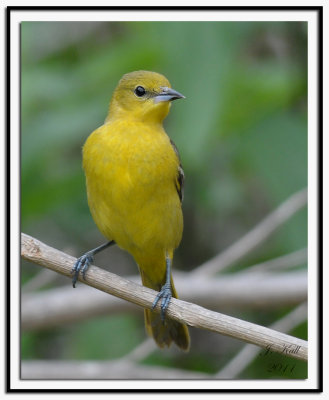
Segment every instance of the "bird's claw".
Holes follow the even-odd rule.
[[[74,266],[71,271],[72,274],[74,274],[72,280],[72,284],[74,288],[76,283],[78,279],[79,273],[81,271],[83,279],[85,279],[85,276],[88,269],[90,265],[94,260],[93,253],[92,255],[89,251],[79,258],[78,258]]]
[[[172,296],[171,285],[166,283],[167,284],[163,285],[160,291],[157,295],[154,301],[152,306],[152,310],[154,309],[161,298],[162,298],[161,307],[161,319],[163,323],[165,319],[165,314],[170,302]]]

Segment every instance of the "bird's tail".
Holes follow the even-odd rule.
[[[169,346],[173,340],[178,347],[183,350],[188,351],[190,343],[190,339],[188,329],[186,325],[166,317],[164,321],[161,320],[160,314],[145,308],[144,313],[146,330],[149,335],[153,337],[158,346],[162,348],[166,345]],[[160,291],[162,285],[156,284],[151,281],[140,268],[143,285],[157,291]],[[171,282],[172,296],[177,299],[178,297],[171,277]]]

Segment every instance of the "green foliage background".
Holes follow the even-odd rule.
[[[53,246],[78,256],[104,241],[91,218],[87,205],[81,159],[81,148],[88,135],[104,121],[112,91],[123,73],[140,69],[154,70],[167,76],[174,88],[186,96],[186,100],[175,102],[165,123],[166,130],[179,149],[186,176],[184,207],[184,237],[175,259],[175,268],[189,270],[218,253],[250,229],[270,211],[296,191],[307,186],[307,24],[295,22],[24,22],[21,29],[21,230]],[[145,338],[142,313],[110,316],[43,332],[22,333],[22,359],[108,359],[124,355]],[[243,346],[239,342],[206,332],[192,331],[192,348],[189,354],[182,354],[175,350],[157,351],[144,362],[180,367],[197,371],[216,372]],[[305,210],[296,215],[261,248],[235,267],[240,268],[305,247],[307,243],[307,215]],[[131,274],[137,272],[133,259],[117,250],[110,250],[96,262],[118,274]],[[266,326],[290,310],[281,309],[264,313],[239,313],[235,315]],[[253,363],[241,378],[273,378],[259,360]],[[22,284],[28,282],[41,268],[22,262]],[[278,376],[282,378],[304,378],[307,372],[304,363],[298,363],[293,376]],[[305,323],[295,334],[306,339],[307,327]],[[57,278],[55,285],[69,285],[68,281]]]

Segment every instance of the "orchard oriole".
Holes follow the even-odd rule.
[[[88,202],[92,216],[100,231],[110,241],[79,258],[73,269],[73,287],[76,282],[80,270],[84,276],[95,254],[114,243],[132,254],[139,268],[143,285],[159,292],[154,302],[153,307],[161,300],[161,315],[149,310],[145,310],[145,320],[147,332],[152,335],[159,346],[169,345],[173,340],[181,349],[188,350],[190,341],[187,326],[166,317],[165,313],[172,296],[177,297],[171,273],[171,269],[174,251],[182,240],[183,220],[181,205],[183,194],[184,174],[177,149],[164,130],[162,123],[169,111],[172,100],[184,98],[182,94],[172,89],[168,80],[162,74],[146,71],[136,71],[123,76],[113,93],[105,123],[89,136],[83,148],[83,167],[85,172]]]

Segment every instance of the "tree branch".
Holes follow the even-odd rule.
[[[145,379],[143,380],[160,379],[213,379],[207,374],[199,372],[187,371],[181,369],[156,366],[154,365],[150,366],[137,364],[128,360],[100,361],[70,361],[48,360],[46,361],[35,360],[31,361],[22,361],[21,370],[22,379],[74,379],[81,380],[92,379],[96,380],[103,379]]]
[[[299,210],[307,204],[307,188],[295,193],[282,203],[251,230],[241,238],[235,242],[225,250],[216,256],[206,262],[194,270],[193,274],[197,276],[207,276],[212,275],[232,265],[257,247],[263,242],[280,226]]]
[[[270,347],[274,351],[285,354],[296,359],[307,360],[307,342],[303,340],[251,323],[206,309],[197,305],[172,298],[166,313],[171,318],[195,327],[209,330],[266,348]],[[91,265],[84,281],[80,275],[79,280],[90,286],[138,305],[150,309],[156,295],[155,291],[132,282],[128,280]],[[22,233],[21,238],[21,253],[23,258],[27,260],[50,269],[71,278],[71,269],[77,259],[48,246],[34,238]],[[156,306],[156,311],[160,312],[160,305]]]
[[[214,378],[219,379],[235,379],[254,359],[260,352],[260,348],[254,346],[250,344],[246,344],[243,348],[234,358],[229,361],[229,363],[216,374],[215,373]],[[271,329],[279,330],[285,332],[289,332],[294,328],[299,325],[307,319],[307,304],[303,303],[297,307],[292,311],[279,320],[270,325]]]
[[[263,272],[261,273],[277,270],[275,271],[281,270],[288,269],[304,264],[302,263],[307,263],[307,248],[304,248],[297,251],[260,263],[246,268],[244,272],[248,273]]]
[[[176,287],[180,296],[190,302],[197,303],[209,308],[216,307],[220,304],[221,310],[229,309],[248,310],[266,310],[278,308],[295,306],[307,300],[307,272],[303,270],[276,274],[260,272],[252,273],[247,271],[210,278],[195,278],[192,273],[184,273],[176,271],[174,277]],[[133,311],[137,309],[133,304],[113,296],[109,297],[106,293],[93,290],[87,286],[79,286],[78,290],[72,290],[71,284],[33,293],[22,293],[21,328],[27,330],[43,329],[75,322],[96,316]],[[139,283],[140,277],[132,276],[128,280]],[[52,274],[50,270],[44,270]]]

